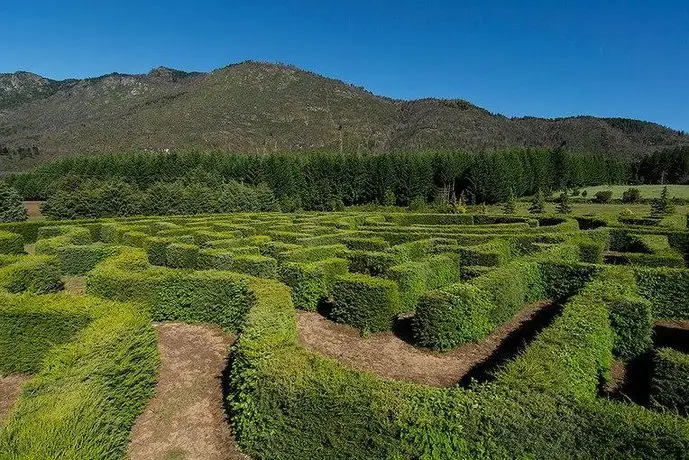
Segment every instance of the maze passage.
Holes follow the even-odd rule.
[[[689,449],[689,369],[685,334],[678,332],[673,340],[657,332],[666,324],[685,325],[689,317],[689,232],[683,229],[586,217],[566,218],[493,215],[341,212],[292,214],[264,213],[4,224],[0,239],[0,375],[31,375],[0,431],[0,451],[9,458],[47,458],[64,451],[76,458],[124,458],[133,426],[156,391],[161,359],[152,322],[214,325],[239,338],[224,350],[230,362],[217,388],[225,392],[228,418],[235,438],[227,441],[227,452],[234,452],[234,442],[251,458],[309,459],[316,458],[682,458]],[[615,389],[641,368],[639,398],[621,397]],[[59,292],[81,280],[85,296]],[[33,244],[33,254],[23,254],[26,244]],[[188,451],[189,458],[203,458],[198,452]]]

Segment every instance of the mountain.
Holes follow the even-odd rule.
[[[0,75],[0,167],[3,171],[21,169],[65,155],[150,150],[213,150],[239,152],[256,152],[345,149],[363,152],[375,151],[432,149],[477,151],[513,147],[551,147],[563,145],[571,151],[611,153],[635,156],[661,148],[689,143],[689,136],[653,123],[634,120],[587,117],[544,119],[531,117],[511,118],[491,113],[466,101],[430,99],[404,101],[377,96],[361,88],[289,66],[248,61],[205,73],[191,73],[160,67],[144,75],[110,74],[90,79],[55,81],[26,72]]]

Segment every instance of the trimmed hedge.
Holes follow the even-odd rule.
[[[689,270],[683,269],[661,268],[635,268],[634,271],[640,295],[652,303],[654,319],[689,319]]]
[[[460,249],[460,263],[464,266],[499,266],[508,262],[512,257],[512,250],[509,243],[505,240],[495,240],[493,241],[468,247],[464,247]]]
[[[200,248],[197,246],[192,244],[178,243],[171,243],[166,248],[166,265],[171,268],[193,269],[197,268]]]
[[[16,233],[9,232],[5,231],[0,231],[0,254],[24,254],[24,240],[22,236]]]
[[[254,276],[266,278],[277,278],[277,272],[278,264],[276,260],[270,257],[259,255],[236,255],[232,264],[232,270]]]
[[[35,256],[31,255],[20,258],[17,262],[0,268],[0,287],[10,293],[21,293],[26,292],[38,294],[43,294],[61,291],[64,287],[61,277],[58,260],[54,257],[50,256]]]
[[[35,377],[24,385],[24,390],[0,431],[0,450],[4,458],[20,458],[33,459],[74,458],[114,460],[124,458],[133,423],[153,394],[159,363],[155,333],[148,318],[137,305],[105,302],[77,297],[42,298],[33,302],[53,304],[55,313],[64,307],[66,312],[74,309],[66,304],[82,305],[89,312],[96,310],[104,312],[74,336],[74,328],[54,335],[58,340],[72,334],[74,341],[53,347],[45,355],[41,369]],[[40,318],[35,326],[48,326]],[[44,350],[34,349],[37,359]],[[36,328],[31,328],[32,335],[40,332]],[[43,311],[48,312],[52,307],[45,306]],[[36,335],[37,341],[41,341],[41,335]]]
[[[614,355],[626,361],[642,355],[650,350],[653,345],[653,331],[654,323],[652,315],[652,303],[638,297],[625,296],[616,299],[612,302],[610,310],[610,325],[615,337],[615,344],[613,350]]]
[[[282,264],[278,270],[278,278],[290,287],[294,305],[298,308],[309,311],[315,311],[321,301],[331,295],[335,278],[348,272],[348,261],[344,259],[334,258],[324,260],[305,264],[289,262]]]
[[[485,337],[493,329],[494,324],[491,320],[493,305],[485,293],[474,286],[466,284],[457,284],[441,289],[424,293],[419,300],[415,315],[413,319],[413,329],[416,343],[422,346],[443,351],[451,349],[460,344],[477,341]]]
[[[398,255],[386,252],[373,252],[357,250],[347,251],[342,255],[349,261],[349,268],[352,272],[374,276],[384,276],[390,268],[398,264],[402,261]]]
[[[653,355],[653,367],[650,391],[651,404],[656,407],[675,411],[684,416],[689,416],[689,355],[670,348],[661,348],[656,350]]]
[[[367,238],[348,236],[350,237],[345,237],[339,240],[351,250],[358,250],[380,252],[389,248],[390,246],[389,242],[379,237],[373,237]]]
[[[442,287],[458,282],[460,277],[458,258],[451,254],[441,254],[432,256],[421,262],[408,262],[404,264],[394,266],[387,270],[386,277],[396,282],[399,288],[403,311],[414,311],[419,298],[425,291]]]
[[[346,249],[346,246],[339,244],[336,245],[318,246],[288,250],[278,254],[277,259],[280,263],[289,262],[307,263],[325,259],[343,254]]]
[[[386,331],[391,330],[394,317],[401,312],[401,303],[397,284],[391,281],[356,273],[350,273],[338,276],[335,280],[333,288],[333,303],[330,315],[333,320],[350,325],[359,329],[364,333]]]
[[[113,246],[102,243],[95,243],[88,245],[71,245],[58,248],[57,253],[61,273],[69,275],[83,275],[92,269],[101,261],[118,253],[123,248],[120,246]]]

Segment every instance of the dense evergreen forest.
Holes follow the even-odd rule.
[[[331,210],[341,206],[373,203],[406,206],[414,201],[441,204],[461,199],[467,203],[502,203],[510,197],[603,184],[684,182],[689,176],[689,148],[678,148],[646,156],[636,163],[614,156],[572,154],[562,150],[523,149],[477,154],[461,152],[449,153],[428,152],[367,154],[333,153],[245,155],[220,153],[145,153],[70,157],[43,165],[32,171],[8,176],[7,180],[25,200],[44,200],[50,198],[47,206],[57,216],[69,214],[68,209],[82,209],[71,213],[72,217],[90,217],[115,215],[218,212],[236,210],[231,203],[237,200],[251,203],[250,209],[272,209],[278,202],[281,209]]]

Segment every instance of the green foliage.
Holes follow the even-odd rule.
[[[456,284],[440,290],[426,292],[420,297],[413,321],[413,328],[416,342],[422,346],[443,351],[451,349],[458,345],[479,340],[485,337],[492,329],[491,313],[493,305],[484,292],[474,286],[463,284]]]
[[[460,263],[464,266],[499,266],[508,262],[512,257],[512,250],[509,243],[505,240],[495,240],[490,242],[468,247],[463,247],[459,249],[460,257]]]
[[[637,203],[641,201],[641,191],[637,188],[629,188],[623,192],[621,198],[621,202],[630,204]]]
[[[650,391],[651,404],[657,407],[675,411],[684,416],[689,415],[689,386],[686,385],[689,378],[689,355],[673,349],[667,348],[656,349],[653,355],[653,367]]]
[[[437,289],[455,283],[459,280],[459,264],[456,256],[449,254],[439,254],[418,262],[409,262],[391,267],[387,270],[386,277],[396,282],[398,286],[401,298],[402,310],[407,311],[414,311],[419,298],[426,290]]]
[[[666,185],[663,189],[659,198],[653,200],[651,206],[651,211],[650,213],[651,217],[662,218],[674,214],[676,210],[674,205],[669,198],[667,186]]]
[[[386,331],[391,330],[394,317],[401,312],[400,298],[397,284],[391,281],[355,273],[338,276],[335,280],[333,288],[333,304],[330,314],[334,320],[356,327],[364,333]]]
[[[689,271],[683,269],[661,268],[645,268],[635,267],[634,271],[640,295],[652,303],[654,319],[689,319]]]
[[[556,203],[556,209],[559,214],[570,214],[572,210],[572,207],[570,203],[569,197],[566,192],[560,193],[560,195]]]
[[[329,258],[324,260],[308,263],[285,262],[278,268],[278,278],[291,288],[292,301],[297,308],[310,311],[315,311],[321,301],[331,295],[335,278],[346,273],[348,268],[348,260],[336,258]]]
[[[359,237],[345,237],[340,240],[348,249],[352,250],[375,251],[379,252],[385,250],[390,247],[390,243],[382,238],[380,237],[363,238]]]
[[[606,190],[602,191],[597,191],[592,200],[597,203],[609,203],[612,198],[613,192],[610,190]]]
[[[165,258],[167,266],[173,268],[178,268],[195,269],[198,264],[199,252],[200,250],[198,246],[192,244],[178,243],[171,243],[166,247]]]
[[[28,216],[26,208],[22,205],[21,198],[14,188],[10,187],[6,182],[0,180],[0,223],[9,222],[27,221]]]
[[[654,323],[652,315],[652,306],[650,302],[636,297],[620,297],[611,304],[610,311],[610,325],[614,335],[614,347],[613,352],[615,356],[625,360],[629,360],[641,355],[650,350],[653,344],[653,331]]]
[[[24,253],[24,241],[21,235],[14,233],[4,231],[0,231],[0,254],[20,254]]]
[[[19,293],[28,292],[38,294],[42,294],[56,292],[62,290],[64,285],[61,279],[57,258],[50,256],[24,256],[13,264],[0,268],[0,287],[5,290],[11,293]]]
[[[506,201],[503,205],[502,209],[504,214],[511,215],[516,213],[517,207],[516,198],[514,194],[514,190],[510,187],[508,196]]]
[[[122,247],[107,245],[101,242],[88,245],[71,245],[59,247],[57,250],[60,270],[62,274],[71,275],[83,275],[92,269],[101,261],[118,253]]]
[[[36,344],[26,348],[38,359],[45,355],[39,373],[28,383],[0,432],[0,451],[9,458],[68,458],[121,459],[125,454],[132,425],[153,393],[159,363],[155,333],[147,316],[142,314],[138,306],[70,297],[50,298],[44,297],[27,302],[47,304],[37,309],[47,316],[37,317],[25,327],[11,331],[19,336],[10,336],[8,340],[28,340],[20,337],[27,332],[36,338]],[[101,312],[81,332],[83,318],[73,317],[71,326],[60,330],[46,322],[51,314],[58,314],[63,318],[71,312],[85,311],[89,314],[97,310]],[[43,345],[54,337],[58,345],[45,352]],[[33,311],[25,311],[27,318],[34,317]],[[73,338],[72,342],[60,344],[69,337]]]
[[[232,270],[237,272],[265,278],[276,278],[278,265],[276,260],[270,257],[259,255],[237,255],[232,263]]]

